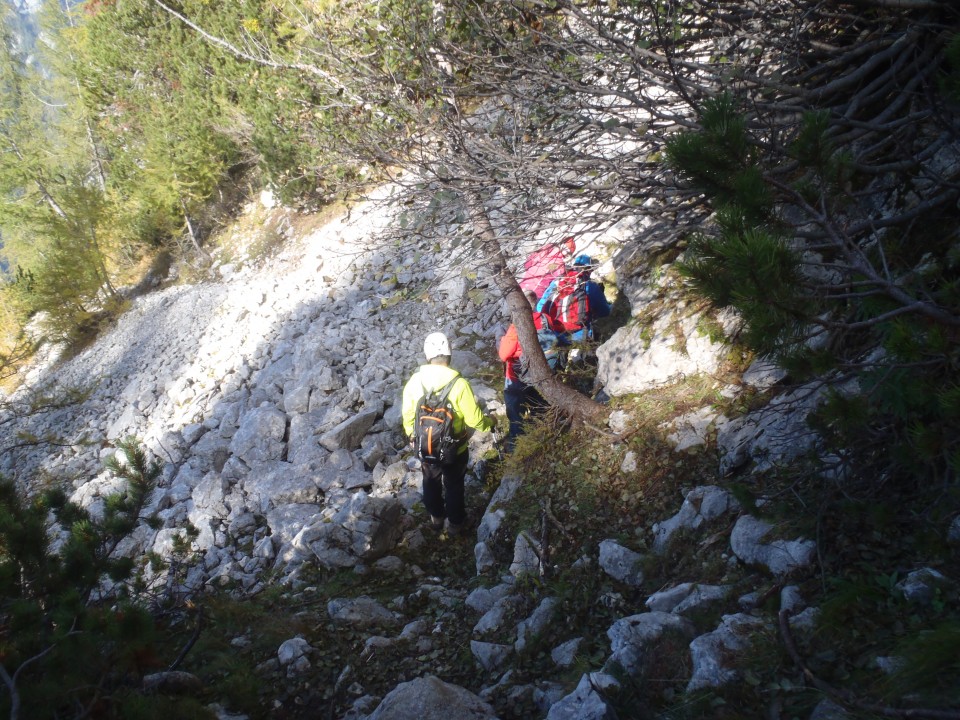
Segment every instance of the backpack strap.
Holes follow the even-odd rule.
[[[455,371],[455,376],[444,386],[440,389],[428,392],[421,382],[421,386],[423,391],[423,396],[426,398],[438,397],[435,402],[438,404],[445,402],[455,382],[461,377],[460,373]]]
[[[443,405],[447,400],[449,393],[451,392],[454,385],[462,376],[457,372],[455,375],[442,389],[439,396],[435,402],[436,405]],[[457,442],[458,446],[464,435],[457,436],[452,425],[451,426],[451,434]],[[455,411],[452,415],[455,417]]]
[[[453,386],[456,382],[461,377],[459,373],[456,374],[444,387],[438,399],[438,403],[442,404],[446,401],[449,394],[452,390]]]

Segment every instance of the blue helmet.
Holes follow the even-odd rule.
[[[581,254],[575,258],[574,263],[574,267],[593,267],[595,264],[593,260],[590,256],[585,254]]]

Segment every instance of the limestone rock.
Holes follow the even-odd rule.
[[[557,666],[564,668],[572,666],[576,658],[576,656],[583,641],[583,637],[577,637],[560,644],[551,651],[551,658]]]
[[[653,650],[667,634],[690,639],[694,634],[693,625],[686,619],[678,615],[660,612],[649,612],[626,617],[617,621],[608,629],[607,634],[611,641],[611,654],[607,665],[617,665],[631,676],[640,677],[647,671],[647,663]]]
[[[617,714],[593,685],[591,681],[590,675],[585,674],[581,678],[575,690],[550,707],[546,720],[616,720]]]
[[[719,471],[722,477],[753,461],[753,472],[761,472],[800,457],[817,444],[818,438],[805,421],[827,396],[827,388],[820,382],[775,397],[768,405],[741,418],[729,422],[719,429],[717,440],[718,450],[721,458]]]
[[[649,610],[679,614],[698,611],[708,605],[725,599],[729,593],[729,587],[694,583],[683,583],[672,588],[656,593],[648,598],[645,604]]]
[[[599,548],[599,565],[602,570],[612,577],[620,582],[635,587],[642,585],[644,578],[642,567],[642,556],[611,539],[601,541]]]
[[[943,574],[932,568],[921,568],[910,573],[901,581],[896,586],[905,599],[909,602],[921,605],[928,605],[933,601],[937,588],[946,586],[949,581]]]
[[[286,430],[286,415],[275,407],[268,405],[264,405],[247,413],[241,420],[240,426],[229,445],[231,453],[238,456],[249,465],[255,463],[281,459],[285,448],[284,438]]]
[[[277,506],[266,513],[267,523],[275,542],[282,546],[290,544],[304,527],[320,519],[320,508],[313,504],[287,504]]]
[[[521,599],[519,595],[509,595],[499,599],[486,611],[473,628],[473,634],[478,635],[490,634],[500,631],[506,620],[520,605]]]
[[[203,683],[199,678],[191,673],[182,671],[166,671],[143,676],[142,688],[145,693],[158,693],[168,695],[198,695],[203,689]]]
[[[351,567],[358,559],[367,560],[378,559],[393,550],[403,531],[400,521],[403,508],[398,501],[389,497],[372,497],[361,490],[351,494],[344,506],[330,517],[323,518],[303,527],[292,541],[293,546],[300,551],[311,552],[324,567]]]
[[[528,641],[544,632],[553,618],[558,602],[556,598],[546,597],[539,604],[532,614],[527,618],[519,623],[517,627],[517,639],[514,645],[515,649],[518,653],[524,650]]]
[[[401,616],[385,608],[372,598],[365,596],[355,598],[330,600],[327,605],[327,610],[330,617],[335,623],[362,629],[378,627],[399,627]]]
[[[632,323],[618,329],[610,339],[596,350],[599,361],[597,379],[607,393],[614,397],[642,392],[667,383],[681,376],[715,372],[725,351],[725,344],[713,342],[698,331],[698,315],[679,319],[667,314],[658,318],[651,328]],[[678,348],[676,327],[681,328],[684,337],[682,347]]]
[[[709,406],[676,418],[672,423],[673,431],[667,436],[667,440],[676,452],[683,452],[706,445],[712,431],[724,426],[729,421]]]
[[[379,416],[376,410],[366,410],[344,421],[322,435],[319,441],[322,446],[331,451],[340,448],[351,450],[360,447],[361,441]]]
[[[743,384],[757,388],[761,390],[768,390],[780,382],[785,378],[787,373],[774,362],[763,358],[757,358],[743,374],[742,379]]]
[[[485,542],[477,542],[474,548],[476,571],[477,575],[482,575],[496,566],[496,559],[489,545]]]
[[[525,574],[537,574],[540,562],[539,557],[540,550],[539,543],[527,533],[521,532],[516,539],[514,549],[514,557],[510,567],[510,572],[515,578]]]
[[[310,652],[312,649],[307,641],[301,637],[296,637],[285,641],[280,646],[277,653],[279,661],[282,667],[289,665]]]
[[[470,646],[471,651],[478,662],[486,671],[493,671],[501,667],[513,651],[513,646],[507,645],[471,640]]]
[[[656,552],[663,553],[675,532],[684,529],[696,530],[705,523],[720,517],[725,514],[739,509],[739,504],[729,492],[717,486],[700,486],[688,492],[678,513],[674,516],[653,526],[654,538],[653,547]]]
[[[477,696],[463,688],[443,681],[434,676],[427,675],[399,685],[386,695],[367,720],[454,720],[496,720],[492,707]]]
[[[810,716],[809,720],[852,720],[853,716],[848,713],[843,707],[828,699],[824,699],[816,706]]]
[[[479,542],[489,542],[496,534],[506,513],[505,508],[516,493],[521,484],[521,479],[514,475],[506,475],[501,481],[488,503],[476,534]]]
[[[260,513],[264,513],[274,506],[290,504],[307,504],[318,503],[322,498],[322,494],[308,470],[282,461],[255,463],[242,483],[243,492],[247,495],[249,507]]]
[[[472,591],[466,598],[465,603],[470,608],[479,613],[486,613],[497,601],[514,593],[515,589],[513,585],[508,583],[502,583],[491,588],[479,587]]]
[[[750,515],[744,515],[737,522],[731,534],[731,548],[738,558],[745,563],[765,566],[773,575],[781,577],[801,568],[809,567],[815,559],[816,545],[812,540],[776,540],[765,544],[760,541],[774,528],[771,524]]]
[[[767,628],[765,620],[745,614],[725,615],[717,629],[693,640],[690,645],[693,668],[692,676],[686,688],[687,692],[707,687],[719,687],[735,680],[740,675],[731,662],[750,647],[753,635]]]

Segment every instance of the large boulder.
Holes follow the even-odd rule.
[[[496,720],[492,707],[477,696],[461,687],[445,682],[434,676],[428,675],[399,685],[386,695],[380,704],[366,720],[466,720]]]
[[[229,447],[231,453],[239,457],[249,465],[282,458],[285,448],[284,440],[287,422],[286,415],[275,407],[267,403],[248,412],[241,418],[239,427],[231,440]]]
[[[666,384],[684,376],[715,372],[726,352],[725,344],[713,341],[699,330],[700,315],[677,317],[669,313],[656,319],[652,326],[630,324],[618,329],[610,339],[598,348],[597,354],[599,361],[597,381],[602,384],[606,393],[614,397],[642,392]],[[678,343],[677,327],[682,331],[682,340]]]
[[[814,560],[816,552],[816,542],[809,540],[775,540],[764,544],[763,539],[772,531],[774,526],[765,521],[750,515],[743,515],[737,522],[731,534],[731,548],[738,558],[746,564],[765,566],[774,576],[782,577],[796,570],[810,566]]]
[[[694,628],[690,621],[678,615],[661,612],[647,612],[619,619],[608,629],[607,634],[611,641],[612,652],[607,664],[608,667],[618,666],[630,676],[639,677],[645,673],[653,652],[666,636],[678,636],[687,640],[694,636]]]
[[[399,501],[390,497],[374,497],[360,490],[351,495],[348,501],[331,517],[322,519],[302,529],[292,543],[298,551],[308,551],[313,554],[321,565],[328,568],[341,567],[353,567],[358,559],[366,561],[377,559],[385,555],[394,548],[402,533],[403,529],[400,521],[403,509]]]
[[[807,418],[828,396],[828,388],[821,382],[802,387],[774,398],[768,405],[745,416],[729,422],[718,429],[717,444],[720,457],[719,474],[725,476],[752,462],[754,472],[762,472],[791,461],[807,453],[818,441],[818,436],[808,425]]]

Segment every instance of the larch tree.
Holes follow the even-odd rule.
[[[43,73],[27,63],[13,35],[5,27],[0,70],[2,74],[2,96],[0,100],[0,218],[7,246],[15,261],[28,270],[29,282],[14,283],[15,294],[25,303],[25,311],[48,310],[54,332],[65,337],[73,325],[83,324],[93,308],[115,297],[99,232],[105,217],[100,188],[89,185],[92,164],[89,144],[68,111],[68,98]],[[55,46],[39,44],[39,55],[57,51]]]

